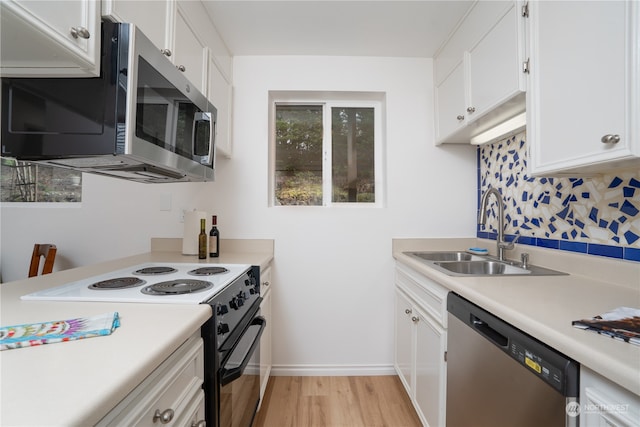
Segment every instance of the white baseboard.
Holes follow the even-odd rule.
[[[276,376],[370,376],[397,375],[395,368],[391,365],[273,365],[271,369],[271,375]]]

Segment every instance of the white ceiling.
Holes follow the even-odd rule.
[[[351,1],[323,0],[272,1],[268,0],[236,0],[228,1],[204,0],[205,4],[216,27],[233,55],[324,55],[349,56],[432,57],[435,52],[470,6],[473,1],[453,0],[425,1],[415,0],[409,1],[355,0]]]

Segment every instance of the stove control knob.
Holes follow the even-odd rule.
[[[223,315],[227,313],[228,313],[228,308],[226,304],[219,304],[217,308],[217,315]]]
[[[225,334],[229,332],[229,325],[225,323],[219,323],[217,331],[219,336],[220,335]]]
[[[237,304],[238,308],[243,306],[244,304],[244,300],[240,295],[237,300]]]
[[[250,291],[250,295],[256,294],[256,289],[254,288],[250,288],[249,293]]]
[[[236,310],[239,308],[238,301],[237,297],[233,297],[231,301],[230,300],[229,305],[232,309]]]
[[[245,279],[245,286],[251,286],[251,281],[249,279]]]

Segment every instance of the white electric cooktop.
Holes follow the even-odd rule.
[[[188,304],[198,304],[209,300],[249,269],[251,265],[241,264],[159,263],[145,263],[58,286],[22,296],[22,300],[121,302]]]

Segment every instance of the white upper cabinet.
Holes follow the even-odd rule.
[[[208,89],[207,97],[217,110],[216,131],[216,150],[221,154],[228,158],[232,157],[232,137],[231,133],[232,127],[232,85],[223,73],[212,52],[209,52]]]
[[[100,15],[100,3],[93,0],[71,0],[64,2],[64,8],[59,2],[47,1],[26,1],[4,0],[0,2],[0,59],[1,63],[0,74],[6,77],[14,76],[25,77],[52,77],[83,76],[91,77],[99,75],[100,63],[100,40],[101,36]]]
[[[469,143],[471,138],[524,111],[525,107],[524,94],[526,79],[521,67],[525,57],[525,25],[521,2],[488,1],[475,3],[454,32],[437,54],[435,60],[435,91],[436,143]]]
[[[175,19],[175,30],[173,50],[173,62],[180,71],[184,72],[189,81],[198,87],[201,92],[206,94],[208,81],[207,70],[208,62],[206,44],[200,37],[194,26],[185,12],[181,9],[181,3],[178,3]]]
[[[436,132],[438,136],[438,141],[455,132],[466,125],[466,116],[465,112],[466,108],[465,83],[465,69],[464,62],[461,60],[447,77],[435,88],[436,116]]]
[[[623,167],[638,167],[640,158],[639,121],[640,107],[639,82],[640,44],[639,39],[640,3],[633,0],[626,1],[612,0],[608,1],[540,1],[530,2],[530,43],[531,65],[527,104],[527,139],[529,146],[529,172],[533,175],[585,172],[590,173]]]
[[[176,4],[175,0],[154,0],[152,8],[148,1],[140,0],[102,0],[102,15],[118,22],[133,23],[169,58],[172,54],[174,26]]]

